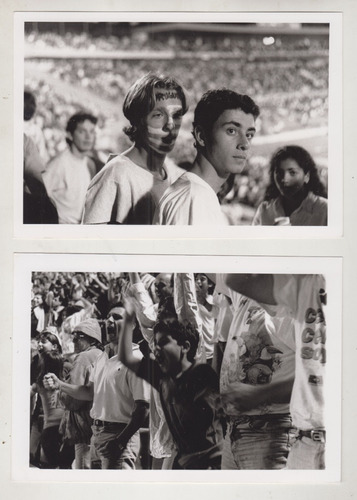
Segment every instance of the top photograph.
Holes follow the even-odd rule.
[[[337,14],[295,13],[213,14],[113,13],[108,16],[101,13],[17,13],[15,19],[15,237],[40,236],[110,237],[233,237],[342,236],[342,72],[341,17]]]

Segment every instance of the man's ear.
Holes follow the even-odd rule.
[[[66,134],[66,140],[70,142],[71,143],[73,143],[73,137],[72,133],[67,131]]]
[[[191,345],[189,341],[187,339],[182,345],[182,350],[183,352],[188,353],[191,347]]]
[[[205,147],[205,135],[201,127],[199,126],[195,126],[194,129],[194,136],[197,144],[201,147]]]

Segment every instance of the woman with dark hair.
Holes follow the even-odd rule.
[[[138,80],[129,90],[124,100],[123,113],[131,124],[123,130],[133,142],[132,146],[122,154],[111,156],[108,163],[94,178],[88,188],[83,219],[83,224],[151,224],[156,204],[167,187],[185,171],[165,158],[173,148],[180,129],[182,117],[187,112],[187,106],[185,92],[179,83],[171,77],[148,74]]]
[[[36,394],[40,394],[44,417],[44,422],[40,440],[41,447],[44,455],[45,460],[40,462],[41,468],[58,468],[65,469],[70,467],[74,457],[74,449],[70,449],[62,446],[62,437],[59,431],[59,427],[64,413],[64,407],[60,400],[58,390],[46,389],[43,384],[43,378],[46,373],[51,372],[55,373],[59,379],[63,379],[64,369],[64,361],[60,342],[58,336],[50,331],[44,331],[41,335],[38,344],[39,355],[38,372],[36,380],[32,385],[30,395],[33,401]]]
[[[253,221],[253,225],[279,225],[308,226],[327,226],[327,206],[326,191],[320,180],[315,162],[309,153],[303,147],[291,145],[282,148],[275,152],[270,162],[270,184],[267,188],[264,200],[258,208]]]

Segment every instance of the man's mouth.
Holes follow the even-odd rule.
[[[170,135],[167,136],[162,138],[162,141],[163,143],[168,145],[173,143],[176,139],[176,136],[174,136],[170,134]]]

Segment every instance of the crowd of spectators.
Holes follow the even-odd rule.
[[[246,55],[248,50],[251,56],[262,56],[262,49],[265,54],[288,51],[301,51],[317,53],[321,53],[328,50],[328,37],[311,38],[307,36],[295,36],[293,27],[291,31],[292,36],[275,35],[274,27],[271,27],[271,34],[274,38],[274,43],[263,44],[264,35],[253,34],[249,36],[245,35],[221,33],[205,33],[182,31],[177,32],[171,31],[158,33],[136,29],[129,34],[117,35],[112,34],[96,36],[84,31],[80,33],[68,31],[62,34],[52,31],[47,32],[31,30],[26,32],[25,43],[32,47],[41,50],[49,47],[57,49],[83,49],[93,52],[100,50],[109,52],[122,50],[141,51],[159,51],[171,49],[177,51],[195,51],[220,52],[229,51],[236,55]],[[299,30],[295,33],[299,35]]]

